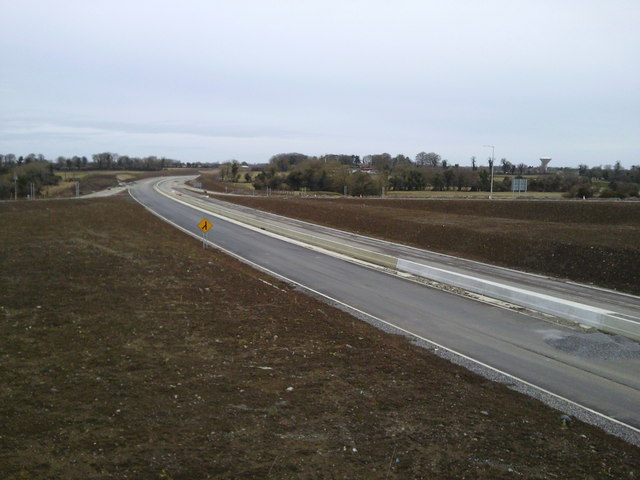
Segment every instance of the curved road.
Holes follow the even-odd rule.
[[[171,189],[170,181],[162,180],[166,194],[160,194],[153,188],[158,179],[141,182],[130,190],[133,197],[161,217],[197,237],[202,236],[196,224],[206,215],[215,225],[208,235],[210,242],[259,267],[314,292],[359,314],[395,327],[427,341],[438,348],[450,350],[493,371],[505,374],[509,383],[525,382],[525,389],[542,391],[548,401],[585,407],[577,416],[593,423],[604,425],[612,419],[614,427],[623,430],[616,433],[637,443],[640,433],[640,345],[628,340],[596,333],[589,334],[554,324],[520,313],[427,287],[415,282],[286,241],[214,216],[200,208],[180,203],[181,196]]]

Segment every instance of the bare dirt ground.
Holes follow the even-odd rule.
[[[1,255],[0,346],[0,479],[202,479],[206,478],[291,479],[350,478],[525,479],[632,479],[640,477],[640,449],[578,421],[562,429],[558,411],[453,365],[401,337],[384,333],[218,252],[202,249],[199,243],[153,217],[126,196],[94,200],[0,203]]]
[[[640,295],[640,202],[538,201],[347,199],[234,196],[228,195],[219,199],[370,236],[386,239],[430,250],[532,272],[593,284]]]

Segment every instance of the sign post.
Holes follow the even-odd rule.
[[[206,218],[204,218],[198,223],[198,227],[202,230],[203,234],[203,248],[206,249],[206,245],[208,240],[208,231],[212,228],[213,224]]]
[[[527,192],[527,179],[520,178],[520,179],[516,178],[512,180],[512,191],[514,196],[515,196],[515,192]]]

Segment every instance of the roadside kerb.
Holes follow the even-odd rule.
[[[605,331],[622,335],[640,341],[640,319],[629,318],[617,313],[567,300],[527,290],[429,266],[406,260],[398,259],[397,270],[420,276],[492,298],[504,301],[586,325]]]

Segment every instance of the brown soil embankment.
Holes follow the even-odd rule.
[[[365,478],[370,479],[637,478],[640,471],[640,450],[579,421],[563,429],[557,412],[536,401],[466,371],[397,336],[390,335],[295,290],[219,252],[201,249],[200,243],[164,223],[127,198],[111,198],[88,201],[0,203],[0,228],[3,234],[0,261],[0,479],[235,479]]]

